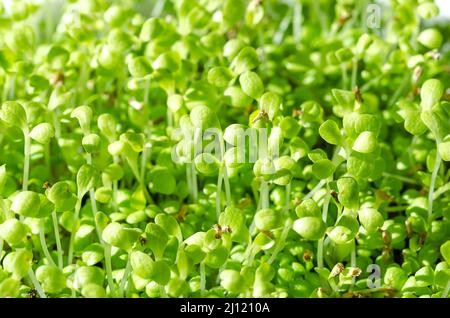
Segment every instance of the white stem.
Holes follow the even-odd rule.
[[[9,98],[10,100],[14,100],[15,92],[15,85],[16,75],[13,73],[10,77],[10,85],[9,90],[10,88],[9,94]]]
[[[216,189],[216,216],[218,222],[219,218],[221,211],[221,189],[222,183],[223,171],[225,167],[222,164],[220,168],[219,167],[219,172]]]
[[[397,175],[389,173],[383,172],[382,175],[386,177],[396,179],[402,181],[406,183],[413,184],[417,185],[419,183],[413,179]]]
[[[308,194],[307,193],[303,199],[303,201],[304,201],[313,197],[327,182],[325,179],[322,179]]]
[[[110,290],[111,296],[114,297],[114,285],[112,273],[111,256],[111,246],[108,244],[104,242],[103,246],[104,246],[105,265],[107,276],[108,283]]]
[[[130,262],[131,256],[129,252],[127,263],[126,266],[122,279],[121,283],[119,287],[119,293],[120,297],[124,297],[125,296],[124,293],[125,287],[128,280],[128,277],[131,271],[131,260]]]
[[[351,254],[351,267],[355,268],[356,266],[357,268],[356,257],[356,243],[354,239],[354,245]],[[354,277],[352,277],[352,285],[354,285],[356,281],[356,278]]]
[[[29,172],[30,166],[30,156],[31,140],[28,133],[27,129],[25,132],[24,130],[24,163],[23,178],[22,191],[27,191],[28,189]]]
[[[450,190],[450,182],[447,183],[435,191],[433,197],[435,201],[440,195],[441,195],[446,192]]]
[[[292,21],[293,27],[293,35],[295,43],[297,44],[300,42],[301,38],[302,20],[303,20],[302,15],[302,5],[300,1],[295,1],[293,13],[293,23]]]
[[[231,192],[229,179],[228,177],[227,168],[225,165],[223,168],[223,177],[224,181],[226,198],[227,206],[231,206],[232,204]]]
[[[436,151],[435,163],[434,166],[432,174],[431,179],[428,197],[429,204],[428,207],[428,218],[430,222],[431,220],[433,209],[433,197],[436,180],[437,176],[440,166],[441,159],[439,151]]]
[[[261,180],[260,190],[261,202],[261,207],[262,209],[266,209],[269,208],[269,191],[267,182],[263,180]]]
[[[102,245],[104,250],[105,264],[107,276],[108,284],[112,295],[114,295],[114,288],[112,275],[111,260],[111,252],[110,247],[102,238],[102,234],[96,218],[97,212],[98,212],[96,204],[95,196],[95,192],[94,188],[89,189],[89,193],[94,221],[95,226],[97,234],[99,241]],[[87,155],[87,163],[91,165],[92,163],[92,156],[89,152]],[[115,182],[115,183],[117,187],[117,182]]]
[[[52,112],[53,114],[53,122],[55,130],[55,137],[59,145],[59,140],[61,137],[61,129],[60,122],[58,118],[58,109],[56,109]]]
[[[192,187],[193,195],[193,199],[195,203],[198,201],[198,193],[197,176],[196,169],[194,163],[192,163],[190,164],[191,168]]]
[[[32,269],[30,268],[28,272],[28,275],[36,290],[40,298],[47,298],[40,284],[35,276],[35,275]]]
[[[317,252],[318,264],[318,268],[323,268],[324,264],[323,263],[323,253],[324,241],[324,237],[323,237],[319,239],[318,243]]]
[[[201,262],[200,265],[200,284],[201,296],[203,297],[205,293],[206,278],[205,275],[205,266],[204,262]]]
[[[319,268],[323,268],[323,253],[324,237],[318,241],[318,253],[317,251],[318,266]],[[327,194],[324,200],[322,211],[322,218],[325,223],[326,223],[328,212],[329,204],[330,200],[330,196],[331,195]]]
[[[55,209],[52,213],[52,218],[54,230],[56,244],[57,248],[58,260],[58,266],[61,271],[63,268],[63,253],[61,245],[60,237],[59,232],[57,215]]]
[[[75,232],[76,232],[79,215],[79,214],[81,207],[81,203],[82,198],[77,198],[77,201],[75,207],[74,217],[73,221],[72,230],[70,237],[68,255],[68,263],[69,265],[72,264],[73,256],[73,248]]]
[[[192,202],[194,202],[194,197],[192,183],[191,172],[190,163],[186,163],[186,180],[189,191],[189,194],[191,198]]]
[[[40,219],[39,236],[40,242],[42,250],[50,265],[55,266],[56,266],[49,252],[45,239],[45,235],[44,231],[45,221],[42,219],[41,221]]]
[[[290,201],[291,183],[289,182],[286,186],[286,194],[285,192],[286,200],[285,205],[283,213],[285,215],[286,219],[283,229],[276,243],[273,253],[269,259],[267,264],[271,264],[275,259],[278,253],[282,250],[285,245],[286,240],[289,233],[289,231],[292,225],[291,219],[289,217]]]

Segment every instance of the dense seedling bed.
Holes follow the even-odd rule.
[[[415,297],[449,297],[450,281],[450,77],[449,22],[438,18],[439,8],[430,0],[391,1],[382,5],[363,0],[206,0],[116,1],[112,0],[32,1],[16,0],[0,6],[0,297]]]

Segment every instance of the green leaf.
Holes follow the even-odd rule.
[[[260,109],[265,111],[267,113],[270,120],[273,120],[274,118],[278,113],[282,105],[282,99],[278,94],[271,92],[265,92],[261,97],[259,102],[260,106]]]
[[[423,122],[420,117],[421,113],[417,104],[413,103],[405,102],[401,102],[399,105],[400,109],[398,112],[403,118],[405,120],[404,124],[405,130],[414,135],[420,135],[424,133],[427,129],[426,125]]]
[[[405,272],[399,267],[394,265],[394,266],[389,267],[386,271],[384,278],[384,283],[389,286],[396,289],[397,290],[402,290],[402,289],[404,285],[407,280],[407,276]]]
[[[426,2],[420,4],[417,9],[417,13],[420,14],[418,15],[424,19],[430,19],[435,17],[438,16],[439,12],[439,8],[435,3],[431,2]]]
[[[350,91],[343,90],[339,89],[332,89],[332,94],[335,100],[337,105],[341,106],[345,109],[350,110],[352,110],[354,106],[355,98],[354,94]]]
[[[320,179],[326,179],[333,175],[334,172],[336,168],[335,166],[330,160],[326,159],[322,159],[317,161],[312,165],[312,171],[315,176]]]
[[[339,128],[335,121],[331,120],[326,120],[319,128],[319,133],[322,138],[327,142],[330,144],[337,145],[342,145],[343,143],[343,138],[342,136]]]
[[[226,261],[228,257],[228,250],[223,246],[219,246],[214,249],[209,251],[208,251],[204,261],[207,266],[213,268],[217,269],[221,267]]]
[[[342,49],[338,49],[335,53],[337,60],[342,63],[348,61],[349,61],[352,59],[353,55],[352,51],[348,48],[340,48]]]
[[[243,108],[251,104],[252,102],[252,98],[244,93],[242,89],[238,86],[230,86],[224,91],[225,101],[227,104],[237,108]]]
[[[30,137],[34,140],[42,144],[47,144],[51,141],[49,140],[54,137],[54,130],[53,125],[52,125],[48,123],[42,123],[37,125],[33,128],[29,134]]]
[[[438,108],[434,108],[429,111],[423,111],[421,114],[421,118],[422,120],[435,137],[437,140],[441,140],[445,136],[447,132],[449,127],[449,123],[448,118],[444,112]]]
[[[372,114],[361,114],[352,112],[347,114],[343,118],[343,127],[345,132],[347,136],[353,140],[355,138],[361,133],[365,131],[369,131],[373,132],[377,137],[380,129],[380,122],[378,118]]]
[[[259,58],[257,54],[255,49],[252,47],[248,47],[243,48],[233,60],[231,65],[233,70],[236,75],[239,75],[245,72],[250,71],[255,68],[259,65]]]
[[[166,262],[164,261],[155,261],[153,264],[154,270],[154,274],[152,278],[156,282],[161,285],[165,285],[169,282],[170,278],[170,268]]]
[[[223,139],[228,143],[234,146],[241,146],[241,147],[245,146],[245,138],[248,132],[246,126],[239,124],[230,124],[225,130],[223,135]]]
[[[25,131],[28,129],[27,122],[27,118],[26,113],[24,107],[20,103],[13,101],[5,101],[2,105],[0,112],[0,119],[7,123],[8,125],[17,127]]]
[[[245,285],[241,276],[239,272],[238,271],[229,269],[230,270],[225,270],[220,273],[220,285],[227,290],[233,293],[238,293],[245,289]]]
[[[83,250],[82,257],[83,262],[88,266],[92,266],[102,261],[104,257],[104,250],[102,245],[98,243],[95,243],[88,246]]]
[[[195,127],[200,128],[203,130],[205,130],[209,128],[216,128],[220,129],[220,124],[218,118],[216,114],[212,109],[208,107],[203,105],[199,105],[194,108],[190,113],[190,117],[191,121],[194,126]]]
[[[31,268],[32,260],[33,260],[33,256],[32,252],[25,249],[19,249],[6,255],[3,260],[3,268],[7,271],[13,274],[13,278],[20,279],[26,276]]]
[[[262,81],[260,77],[255,73],[251,71],[247,71],[243,73],[242,73],[239,78],[239,82],[244,93],[249,96],[257,100],[260,98],[264,91],[264,86]]]
[[[334,227],[333,226],[332,230],[327,233],[331,240],[332,241],[338,245],[345,244],[354,239],[355,233],[350,229],[344,226],[339,225]]]
[[[152,17],[145,21],[142,26],[141,31],[139,36],[140,40],[147,42],[149,41],[154,40],[163,33],[165,29],[164,22],[161,18],[156,17]]]
[[[247,2],[244,0],[226,0],[224,4],[223,5],[222,12],[223,20],[227,29],[231,28],[236,25],[239,21],[243,20],[243,19],[245,15]]]
[[[149,255],[139,251],[135,251],[131,253],[130,258],[132,268],[134,273],[139,276],[145,279],[151,280],[154,276],[155,272],[154,262]]]
[[[371,131],[362,131],[358,136],[354,142],[352,148],[353,150],[358,152],[361,153],[371,153],[375,151],[378,145],[377,138],[375,133]]]
[[[155,193],[159,193],[167,195],[173,194],[176,189],[176,180],[175,178],[168,168],[160,166],[154,166],[150,172],[149,175],[150,182],[149,186],[151,192]]]
[[[129,60],[128,65],[128,69],[132,77],[137,78],[142,78],[151,74],[153,70],[147,57],[141,56],[137,56],[139,57],[134,57]]]
[[[295,119],[291,117],[284,117],[280,123],[280,128],[282,129],[284,137],[288,139],[290,139],[297,136],[300,131],[301,127],[298,121],[298,120]]]
[[[147,243],[157,259],[161,258],[167,245],[169,238],[164,228],[157,224],[153,223],[149,223],[146,227],[145,231],[147,238],[148,242]]]
[[[343,177],[337,180],[338,196],[339,203],[340,203],[345,207],[349,209],[354,210],[359,207],[359,194],[358,185],[355,179],[351,177]]]
[[[308,153],[308,158],[314,163],[320,160],[322,160],[327,159],[327,155],[325,151],[324,150],[320,148],[315,148],[317,149],[314,149]]]
[[[104,282],[104,278],[105,276],[104,272],[100,267],[92,266],[81,266],[76,270],[74,278],[74,282],[75,288],[80,289],[84,286],[88,285],[89,284],[94,284],[102,286]]]
[[[226,207],[224,212],[221,213],[219,217],[219,223],[222,227],[228,227],[231,231],[231,237],[232,241],[240,243],[247,243],[249,239],[249,231],[245,224],[245,216],[243,211],[235,207]]]
[[[123,52],[128,50],[132,47],[133,43],[135,40],[133,36],[125,31],[119,28],[113,28],[109,33],[107,40],[108,45],[115,48],[117,50]]]
[[[374,169],[374,163],[373,158],[364,154],[356,153],[358,152],[353,152],[349,157],[347,163],[347,170],[353,177],[357,178],[366,179],[370,177]]]
[[[449,266],[450,266],[450,240],[449,240],[440,246],[440,252],[442,256]]]
[[[245,45],[245,43],[242,39],[238,38],[235,38],[228,40],[224,46],[223,51],[223,56],[227,58],[232,59],[236,57],[236,56],[241,50]]]
[[[66,91],[65,87],[61,85],[60,86],[56,86],[53,90],[50,96],[48,104],[48,108],[51,112],[52,111],[64,105],[70,105],[70,100],[72,99],[73,93],[70,91]]]
[[[326,226],[320,217],[311,216],[307,216],[299,219],[294,222],[293,227],[294,231],[305,239],[314,241],[318,240],[324,236],[326,230]]]
[[[18,280],[12,277],[8,277],[6,278],[0,282],[0,297],[4,298],[9,297],[17,297],[21,285],[20,280]]]
[[[439,153],[443,161],[450,161],[450,140],[448,141],[446,141],[439,143],[438,148]],[[0,188],[1,190],[1,186]]]
[[[290,140],[289,145],[289,150],[292,158],[296,161],[304,157],[308,154],[309,148],[308,144],[302,139],[298,137],[295,137]]]
[[[430,29],[426,29],[419,34],[417,38],[418,42],[430,49],[439,49],[441,46],[443,42],[443,37],[441,33],[437,29],[433,28],[428,28]]]
[[[1,194],[5,186],[7,180],[6,165],[1,165],[0,168],[0,194]]]
[[[421,101],[421,107],[423,111],[430,111],[435,104],[439,102],[444,92],[444,86],[440,80],[434,79],[427,79],[422,86],[420,91]]]
[[[96,153],[100,152],[101,144],[101,137],[96,134],[92,133],[87,135],[83,137],[82,141],[82,145],[84,149],[87,153]]]
[[[15,196],[11,206],[11,210],[15,213],[25,217],[37,217],[39,213],[40,199],[38,193],[30,191],[24,191],[19,193],[19,194]]]
[[[207,176],[211,176],[216,175],[219,169],[220,163],[217,158],[213,155],[209,153],[204,153],[197,155],[197,156],[194,160],[195,165],[197,170],[202,174]]]
[[[26,226],[17,219],[13,218],[14,219],[9,219],[4,222],[0,225],[0,237],[10,245],[14,246],[22,242],[27,234],[28,230]]]
[[[207,76],[208,82],[213,85],[217,87],[227,87],[229,82],[232,80],[233,76],[231,72],[228,68],[224,67],[220,66],[222,67],[214,67],[209,70]]]
[[[70,185],[65,181],[61,181],[56,183],[48,190],[47,195],[48,199],[54,204],[57,212],[69,211],[73,209],[76,203],[76,196],[72,193],[70,189]]]
[[[53,69],[57,69],[58,70],[63,69],[63,68],[66,64],[70,58],[70,54],[67,50],[60,46],[52,46],[47,55],[47,60]]]
[[[179,54],[175,52],[171,51],[160,54],[158,57],[153,63],[152,65],[153,69],[160,71],[166,71],[171,73],[175,72],[179,69],[181,64],[181,60]]]
[[[48,265],[44,265],[39,267],[36,271],[36,276],[37,280],[41,283],[43,288],[45,292],[50,293],[57,293],[63,290],[66,286],[66,279],[62,272],[58,268],[54,266]]]
[[[260,230],[265,231],[271,230],[277,228],[281,226],[281,213],[272,209],[262,209],[257,212],[256,213],[254,217],[255,226]]]
[[[90,189],[94,188],[95,184],[98,179],[98,171],[91,165],[85,164],[83,165],[82,165],[78,171],[77,176],[77,188],[78,192],[77,196],[78,198],[82,198]]]
[[[116,138],[116,122],[114,117],[110,114],[105,113],[107,114],[101,114],[98,118],[97,124],[101,133],[107,137],[109,141],[115,140]]]
[[[141,231],[137,229],[124,228],[122,224],[115,222],[111,222],[113,223],[108,224],[103,231],[102,236],[103,240],[109,244],[116,247],[121,248],[124,250],[129,251],[137,240],[139,236]]]
[[[425,266],[421,268],[415,273],[415,277],[417,285],[417,286],[422,287],[426,287],[434,284],[434,272],[431,266]]]
[[[178,223],[175,218],[169,215],[163,214],[158,214],[155,218],[155,223],[160,226],[165,230],[167,234],[171,235],[178,239],[179,242],[182,242],[182,235],[180,227]]]
[[[379,213],[376,209],[372,208],[363,208],[358,211],[358,215],[361,225],[365,228],[368,233],[373,233],[383,226],[384,220],[384,219],[381,213]]]
[[[320,218],[321,216],[321,212],[319,207],[316,202],[312,199],[308,199],[303,201],[295,208],[296,216],[297,214],[298,218],[302,218],[307,217],[307,216]]]
[[[91,108],[87,106],[79,106],[73,110],[71,114],[71,118],[76,118],[78,121],[80,126],[83,131],[84,134],[88,134],[90,130],[91,118],[92,120],[93,113]]]

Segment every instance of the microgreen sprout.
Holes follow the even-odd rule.
[[[60,11],[52,7],[51,2],[10,1],[0,8],[0,297],[81,297],[90,298],[113,297],[147,298],[166,297],[450,297],[450,131],[448,18],[439,16],[439,6],[431,1],[391,1],[378,17],[368,16],[368,1],[315,1],[236,0],[216,1],[147,1],[144,7],[137,1],[61,1]]]

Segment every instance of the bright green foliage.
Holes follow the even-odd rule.
[[[385,1],[379,13],[366,1],[344,0],[226,0],[222,1],[162,0],[51,0],[0,1],[0,297],[99,298],[230,298],[355,297],[450,298],[450,177],[449,20],[436,0]]]

